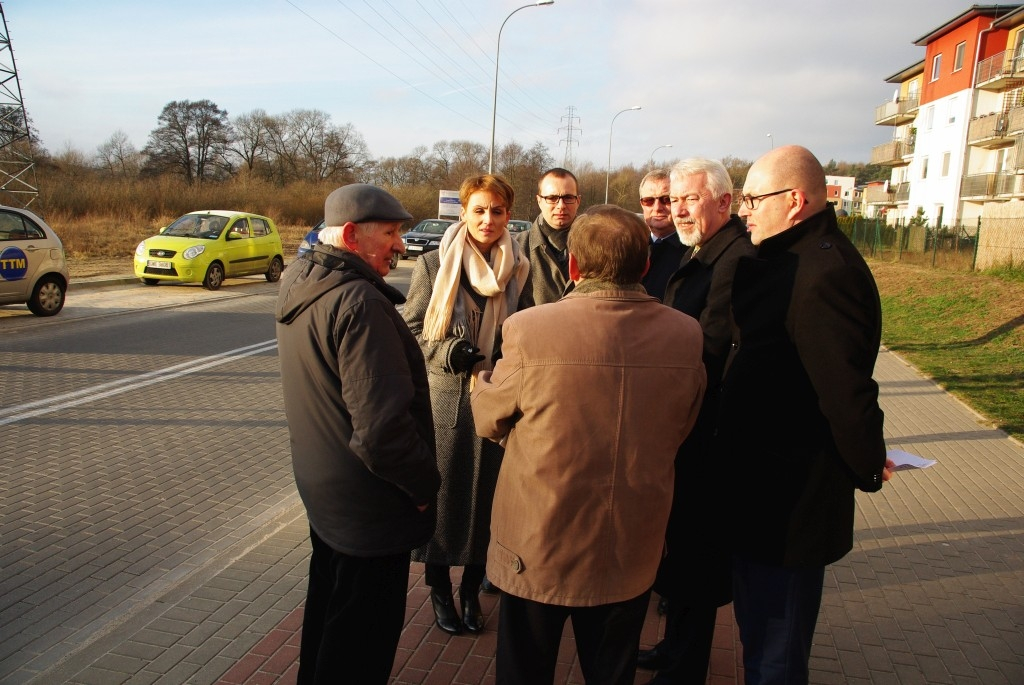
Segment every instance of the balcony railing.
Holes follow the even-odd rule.
[[[870,163],[877,164],[895,166],[899,166],[909,162],[903,158],[913,155],[915,144],[916,136],[911,136],[905,139],[896,139],[875,147],[872,150]]]
[[[877,125],[901,125],[909,122],[913,120],[919,107],[919,98],[917,96],[910,98],[901,98],[894,102],[890,101],[876,107],[875,120]]]
[[[910,182],[904,182],[896,184],[895,201],[898,203],[905,203],[909,201],[910,191]],[[892,189],[892,185],[890,185],[890,192]]]
[[[983,89],[997,91],[1002,90],[1011,85],[1010,81],[1018,79],[1024,79],[1024,53],[1015,54],[1013,50],[1006,50],[979,62],[975,82],[975,86]]]
[[[1004,112],[985,115],[972,120],[969,124],[968,137],[968,143],[973,146],[991,149],[1008,146],[1014,142],[1016,136],[1024,131],[1024,107],[1015,107]]]
[[[1001,196],[1006,197],[1018,197],[1024,195],[1024,175],[1010,172],[994,172],[990,173],[968,175],[963,178],[961,184],[961,198],[966,199],[993,198]]]
[[[863,199],[864,203],[869,204],[895,206],[899,203],[906,203],[909,199],[910,185],[909,181],[896,184],[891,183],[887,190],[880,187],[872,187],[865,189]]]

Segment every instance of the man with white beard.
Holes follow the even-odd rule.
[[[718,607],[731,601],[731,559],[722,542],[723,532],[709,513],[716,510],[718,491],[710,485],[720,480],[719,465],[709,457],[711,433],[716,421],[717,389],[731,344],[730,305],[733,277],[738,259],[755,253],[740,217],[731,214],[733,180],[719,161],[695,158],[681,161],[671,169],[669,191],[673,223],[683,245],[687,246],[681,265],[668,281],[664,303],[697,319],[702,326],[704,346],[703,357],[708,380],[705,398],[695,427],[677,454],[674,497],[666,538],[667,554],[660,566],[654,590],[667,599],[665,639],[652,649],[639,652],[638,666],[658,671],[652,685],[685,685],[705,682]]]

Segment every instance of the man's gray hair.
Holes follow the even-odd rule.
[[[672,180],[692,175],[705,174],[706,186],[712,195],[712,199],[716,200],[728,193],[733,193],[733,182],[725,166],[717,160],[702,158],[689,158],[679,162],[672,168],[670,176]]]
[[[649,181],[654,182],[671,179],[669,173],[663,169],[654,169],[647,173],[640,182],[640,188]]]

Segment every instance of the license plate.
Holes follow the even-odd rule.
[[[410,245],[406,247],[406,250],[410,252],[421,252],[424,248],[421,246],[414,245]]]
[[[168,261],[149,260],[146,265],[151,268],[168,270],[172,268],[172,263]]]

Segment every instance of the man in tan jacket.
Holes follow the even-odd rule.
[[[535,685],[552,682],[561,633],[567,618],[571,618],[584,677],[588,685],[633,683],[637,651],[651,586],[663,551],[665,530],[671,503],[675,453],[695,422],[705,384],[700,326],[693,318],[667,307],[646,294],[640,282],[648,263],[648,230],[634,213],[606,205],[589,209],[576,220],[568,242],[569,272],[576,289],[558,301],[509,316],[503,327],[503,356],[491,374],[481,374],[471,401],[478,434],[507,444],[493,505],[487,573],[503,592],[498,629],[497,674],[499,683]]]

